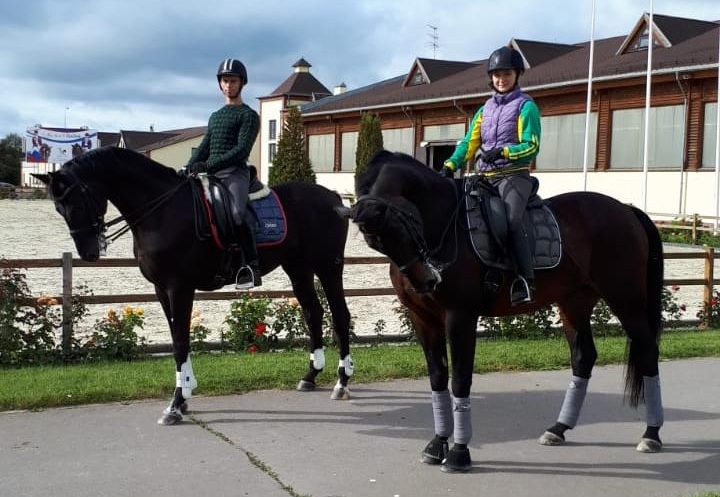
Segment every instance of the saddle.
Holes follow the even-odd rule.
[[[508,251],[508,230],[505,206],[496,190],[484,177],[477,175],[465,179],[461,184],[465,201],[465,227],[469,234],[470,241],[475,253],[484,264],[495,269],[512,271],[514,267],[511,255]],[[558,265],[562,255],[562,243],[559,229],[555,216],[543,200],[536,194],[530,200],[523,219],[523,223],[528,234],[533,255],[533,268],[538,269],[549,269]]]
[[[259,180],[254,167],[250,165],[252,174],[249,190],[248,221],[252,223],[257,246],[264,247],[281,244],[285,239],[287,232],[287,223],[284,209],[275,191],[270,189]],[[222,181],[212,176],[202,175],[200,180],[204,199],[203,203],[209,230],[218,248],[225,250],[237,244],[237,228],[234,223],[231,211],[231,195]]]

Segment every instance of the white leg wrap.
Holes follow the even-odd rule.
[[[197,387],[197,382],[193,372],[190,356],[188,354],[187,360],[181,366],[181,370],[176,373],[176,387],[181,387],[183,396],[186,400],[192,397],[192,390]]]
[[[325,356],[323,348],[317,348],[310,354],[310,358],[313,363],[313,368],[316,370],[323,370],[325,366]]]
[[[345,373],[348,377],[353,375],[354,369],[354,364],[350,354],[349,354],[339,361],[338,368],[344,368]]]
[[[442,391],[432,391],[432,403],[434,422],[434,426],[435,434],[444,437],[450,437],[453,432],[453,425],[452,402],[451,396],[448,390]]]
[[[558,419],[559,422],[571,428],[576,426],[584,401],[586,395],[589,379],[573,376],[571,381],[568,385]]]
[[[468,444],[472,437],[471,398],[453,398],[453,409],[454,431],[454,442],[458,444]]]
[[[659,427],[663,425],[664,421],[664,417],[659,376],[660,375],[652,377],[643,376],[643,384],[646,409],[646,420],[648,426]]]

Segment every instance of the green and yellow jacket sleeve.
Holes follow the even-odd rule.
[[[528,100],[522,105],[518,119],[518,143],[504,147],[503,155],[513,163],[518,164],[528,163],[538,155],[539,149],[541,129],[540,111],[536,103],[532,100]]]
[[[481,125],[484,106],[482,106],[475,114],[472,119],[469,129],[464,138],[456,147],[451,157],[445,161],[444,166],[450,167],[454,171],[461,169],[465,165],[467,161],[473,158],[475,153],[482,143],[480,127]]]

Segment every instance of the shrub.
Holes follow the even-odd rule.
[[[92,333],[82,345],[82,349],[87,359],[94,360],[118,360],[129,361],[141,357],[145,352],[145,338],[137,335],[136,328],[142,329],[144,324],[144,312],[142,308],[135,308],[128,306],[119,314],[111,308],[105,317],[96,321]]]

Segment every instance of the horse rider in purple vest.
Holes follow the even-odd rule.
[[[261,285],[261,275],[254,231],[248,215],[248,197],[251,175],[247,161],[259,130],[259,115],[242,101],[241,92],[248,80],[246,68],[241,61],[234,59],[226,59],[220,63],[217,73],[217,81],[225,99],[225,105],[210,115],[207,131],[201,143],[194,151],[186,167],[187,172],[193,174],[205,172],[218,178],[225,184],[232,198],[231,209],[234,224],[240,231],[239,244],[244,256],[246,266],[241,269],[236,279],[236,286],[239,290]]]
[[[457,145],[451,157],[444,162],[442,174],[449,177],[471,160],[478,173],[484,175],[498,191],[505,205],[507,216],[510,247],[513,253],[517,275],[511,286],[511,305],[533,302],[534,284],[533,256],[528,236],[522,222],[528,201],[537,192],[537,180],[530,176],[530,164],[539,152],[541,129],[540,111],[534,100],[520,89],[519,78],[524,71],[524,62],[520,53],[512,48],[505,46],[493,51],[487,62],[487,69],[493,94],[474,115],[464,139]]]

